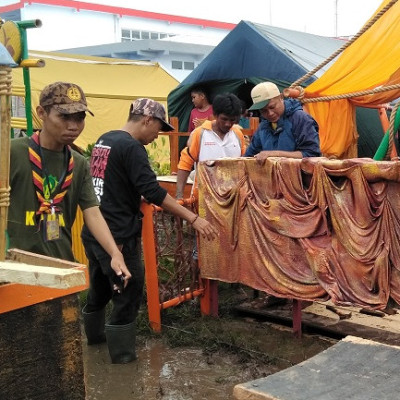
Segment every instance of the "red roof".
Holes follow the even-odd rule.
[[[138,10],[127,8],[105,5],[69,0],[37,0],[33,1],[19,0],[18,2],[5,6],[0,7],[0,14],[6,12],[24,8],[25,4],[41,4],[62,7],[66,7],[73,8],[77,10],[84,10],[97,12],[101,12],[123,16],[135,17],[158,20],[166,21],[170,23],[179,23],[219,29],[231,30],[235,28],[236,24],[203,19],[179,16]]]

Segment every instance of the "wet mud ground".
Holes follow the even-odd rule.
[[[220,318],[202,317],[198,314],[198,304],[186,304],[173,311],[163,319],[162,333],[155,335],[146,328],[146,321],[138,321],[139,329],[137,340],[137,348],[138,360],[126,365],[113,365],[110,361],[106,344],[87,346],[85,336],[82,340],[83,345],[85,376],[87,395],[87,400],[121,400],[140,399],[151,400],[155,399],[172,400],[223,400],[233,399],[233,388],[237,384],[264,377],[294,365],[307,359],[335,344],[336,340],[314,335],[303,334],[300,340],[293,335],[291,328],[249,318],[237,317],[228,309],[222,310]],[[145,310],[141,313],[145,319]]]

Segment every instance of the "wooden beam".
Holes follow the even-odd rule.
[[[84,271],[76,269],[66,269],[20,263],[9,261],[0,261],[0,282],[6,282],[54,288],[61,289],[66,289],[78,286],[82,286],[86,283],[86,279]]]
[[[8,250],[7,255],[7,259],[14,261],[28,264],[33,265],[45,266],[57,268],[78,268],[82,269],[87,267],[82,264],[43,255],[22,250],[13,248]]]
[[[11,75],[11,68],[0,66],[0,189],[4,191],[3,196],[8,193],[9,183],[10,146],[10,142],[11,128],[10,124],[11,112],[11,84],[12,80]],[[8,214],[8,205],[9,201],[4,200],[0,202],[0,261],[5,260],[6,244],[6,233]]]

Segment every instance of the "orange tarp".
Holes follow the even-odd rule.
[[[349,46],[326,72],[318,79],[305,89],[305,98],[311,98],[336,95],[368,90],[386,85],[400,84],[400,69],[398,61],[400,57],[400,2],[397,2],[376,22],[353,43]],[[400,96],[400,89],[372,95],[331,101],[327,102],[307,103],[306,109],[319,122],[321,149],[324,155],[329,156],[333,155],[342,158],[358,156],[354,151],[358,136],[355,118],[355,106],[372,106],[390,102]],[[377,10],[376,14],[391,1],[384,0]]]
[[[330,299],[336,304],[348,305],[352,304],[377,309],[384,309],[390,295],[400,303],[400,162],[378,162],[368,159],[329,160],[325,158],[294,159],[278,158],[268,158],[264,166],[260,166],[255,159],[244,158],[235,160],[229,159],[199,164],[199,213],[220,230],[219,240],[209,242],[200,238],[200,264],[202,277],[229,282],[238,282],[277,296],[307,300]]]

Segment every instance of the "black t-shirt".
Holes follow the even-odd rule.
[[[117,130],[106,133],[100,137],[93,148],[90,165],[90,170],[96,195],[100,203],[100,209],[117,243],[121,244],[128,239],[141,234],[141,218],[140,205],[142,196],[149,202],[160,206],[167,195],[167,191],[161,187],[157,181],[156,176],[149,164],[147,153],[143,145],[125,131]],[[85,226],[81,235],[88,239],[92,237]]]

